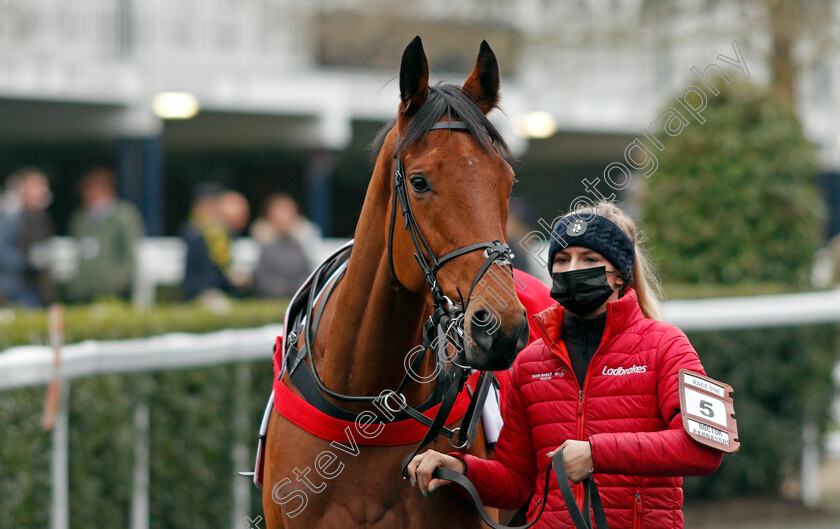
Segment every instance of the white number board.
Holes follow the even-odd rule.
[[[705,418],[718,424],[723,427],[727,427],[726,409],[723,401],[708,396],[692,389],[686,387],[685,394],[685,407],[687,412],[693,415]]]
[[[735,418],[732,387],[727,384],[717,381],[698,373],[683,369],[679,371],[679,394],[683,425],[686,432],[697,442],[725,452],[736,452],[740,446]]]

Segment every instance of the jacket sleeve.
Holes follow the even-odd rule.
[[[721,464],[723,453],[694,441],[683,429],[678,390],[678,371],[683,368],[705,374],[697,354],[682,331],[670,325],[659,343],[657,373],[657,399],[660,413],[668,427],[662,431],[645,432],[601,433],[592,435],[589,439],[595,472],[600,473],[645,476],[700,476],[712,474]]]
[[[467,475],[478,491],[483,503],[488,506],[506,509],[516,509],[525,504],[534,490],[538,473],[535,450],[532,439],[530,426],[522,401],[518,372],[518,364],[515,362],[511,379],[511,385],[507,392],[503,415],[503,425],[492,459],[488,460],[460,452],[452,452],[448,454],[461,459],[467,464]]]

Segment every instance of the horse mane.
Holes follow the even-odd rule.
[[[508,158],[512,156],[509,147],[499,132],[470,97],[463,92],[459,86],[449,83],[439,83],[429,89],[429,95],[427,99],[410,121],[405,136],[399,139],[395,149],[395,154],[421,140],[444,114],[452,120],[458,120],[465,123],[470,134],[486,151],[494,150],[502,156]],[[389,121],[378,133],[369,146],[369,163],[372,168],[382,148],[386,137],[395,124],[395,121]]]

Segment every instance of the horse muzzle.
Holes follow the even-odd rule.
[[[527,345],[529,338],[529,330],[526,313],[523,308],[521,315],[509,324],[510,317],[504,318],[497,312],[490,307],[481,306],[476,308],[468,318],[467,340],[465,340],[465,353],[468,364],[475,369],[496,371],[510,368],[518,353]],[[509,325],[504,325],[506,319]]]

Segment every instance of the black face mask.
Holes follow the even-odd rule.
[[[553,285],[549,295],[578,317],[585,317],[600,307],[612,294],[614,290],[609,284],[606,274],[606,267],[602,266],[555,273],[552,274]]]

